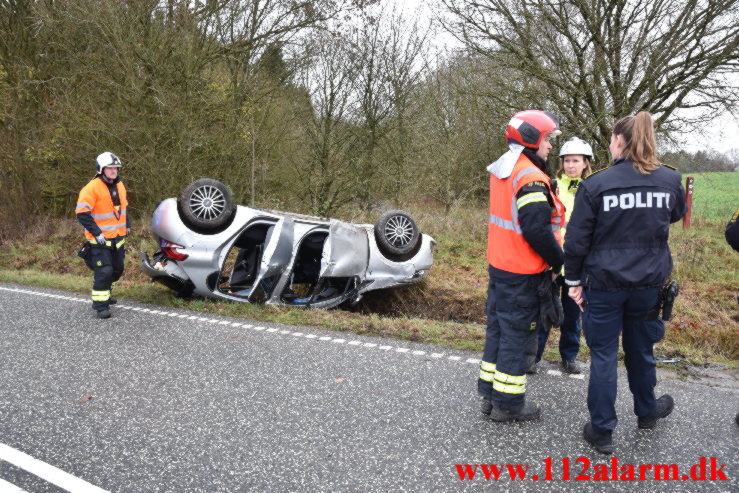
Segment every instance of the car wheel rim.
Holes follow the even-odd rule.
[[[395,247],[404,247],[411,243],[413,236],[413,226],[408,218],[401,216],[392,216],[387,222],[384,229],[384,234],[387,241]]]
[[[190,208],[193,214],[199,219],[207,220],[216,218],[222,214],[225,210],[226,204],[225,196],[218,188],[211,186],[203,186],[194,190],[189,201]]]

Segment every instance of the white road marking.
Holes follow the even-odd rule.
[[[438,359],[446,357],[449,361],[462,361],[463,356],[452,355],[448,356],[439,352],[427,353],[427,351],[399,347],[395,348],[391,345],[379,345],[375,343],[356,340],[348,341],[342,338],[334,338],[330,336],[320,336],[313,334],[306,334],[285,329],[269,328],[228,320],[211,319],[189,315],[124,305],[120,305],[119,308],[173,317],[184,318],[217,324],[238,327],[273,333],[290,334],[296,337],[304,337],[308,339],[317,339],[321,341],[329,341],[339,344],[347,343],[347,345],[374,348],[387,351],[393,349],[399,353],[409,353],[419,356],[428,355],[433,358]],[[87,303],[90,301],[85,299],[19,289],[9,288],[0,286],[0,290],[56,298]],[[580,374],[567,374],[572,379],[584,380],[586,375]],[[558,370],[547,370],[547,374],[555,376],[563,376],[562,372]],[[463,361],[470,364],[479,364],[481,360],[474,358],[468,358]],[[0,488],[0,492],[6,490]]]
[[[28,493],[24,490],[8,482],[1,479],[0,480],[0,491],[2,491],[6,493]]]
[[[76,493],[107,493],[106,491],[83,480],[32,457],[29,455],[0,443],[0,459],[8,462],[19,468],[24,470],[38,477],[63,489]]]

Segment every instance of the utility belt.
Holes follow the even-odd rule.
[[[661,320],[666,321],[670,320],[674,302],[679,293],[679,284],[677,279],[671,279],[662,288],[659,293],[656,305],[645,315],[640,317],[630,317],[625,320],[632,321],[651,321],[659,319],[662,312]]]
[[[125,243],[125,237],[117,237],[117,238],[106,240],[105,244],[101,244],[95,239],[86,240],[76,254],[85,261],[90,257],[92,247],[100,247],[112,249],[116,250],[122,247]]]
[[[92,246],[102,246],[111,248],[115,247],[116,248],[120,248],[125,242],[125,237],[115,237],[117,238],[106,240],[104,245],[99,244],[99,242],[94,238],[87,241],[88,244]]]

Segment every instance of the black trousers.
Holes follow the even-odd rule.
[[[486,340],[478,383],[478,392],[501,408],[516,410],[522,406],[525,400],[526,370],[533,362],[537,351],[538,329],[540,322],[540,302],[538,297],[537,288],[543,276],[550,275],[549,271],[538,274],[513,276],[509,279],[503,280],[490,279],[488,289]]]
[[[118,241],[112,241],[112,246],[104,246],[92,245],[90,254],[87,260],[88,267],[93,270],[93,280],[92,293],[93,309],[99,311],[108,308],[112,284],[120,278],[124,270],[125,246],[117,242],[121,240],[119,237]]]

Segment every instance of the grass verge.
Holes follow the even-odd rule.
[[[428,280],[406,288],[368,293],[364,300],[350,311],[338,310],[323,311],[195,299],[180,299],[167,289],[149,280],[140,270],[137,249],[152,253],[158,248],[144,219],[134,222],[134,234],[127,242],[126,272],[115,288],[115,295],[123,299],[259,321],[309,326],[428,343],[448,348],[481,352],[483,347],[487,277],[485,258],[486,242],[484,225],[485,213],[479,207],[455,208],[448,214],[430,207],[405,207],[417,218],[422,230],[436,238],[435,263]],[[679,358],[696,365],[714,362],[736,369],[739,356],[739,318],[736,295],[739,290],[739,256],[723,240],[723,223],[694,216],[692,229],[684,230],[679,224],[672,226],[671,243],[675,265],[674,274],[681,280],[681,291],[671,321],[666,324],[666,338],[655,348],[658,358]],[[73,219],[37,219],[25,239],[0,245],[0,281],[89,293],[92,275],[75,253],[82,242],[80,227]],[[558,331],[555,330],[548,342],[545,358],[558,361]],[[349,220],[372,222],[371,212],[357,211]],[[580,359],[588,359],[587,346],[582,342]]]

